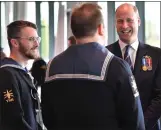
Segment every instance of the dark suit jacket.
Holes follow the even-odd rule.
[[[145,119],[146,125],[148,130],[159,130],[157,123],[157,121],[160,117],[161,113],[161,49],[159,48],[153,47],[149,45],[141,43],[139,43],[138,49],[137,51],[135,63],[133,73],[136,80],[137,85],[140,95],[141,101]],[[152,70],[150,71],[143,71],[142,66],[142,57],[146,55],[149,56],[152,58]],[[120,47],[118,41],[114,43],[107,46],[108,50],[109,50],[115,55],[121,58],[122,58],[122,55]]]

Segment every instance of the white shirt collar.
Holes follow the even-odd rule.
[[[136,41],[131,44],[131,47],[136,51],[137,51],[139,43],[138,38]],[[122,52],[123,50],[127,44],[122,41],[119,39],[119,43],[121,50]]]

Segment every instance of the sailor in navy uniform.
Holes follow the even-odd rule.
[[[42,87],[42,93],[41,97],[42,105],[42,113],[45,126],[50,130],[62,130],[66,129],[75,130],[140,130],[145,130],[144,121],[139,95],[135,81],[131,71],[127,63],[120,58],[116,57],[105,48],[104,44],[106,40],[105,35],[106,35],[103,22],[103,16],[101,12],[101,8],[95,3],[85,3],[73,9],[71,17],[71,26],[72,32],[77,41],[76,45],[70,47],[60,54],[55,57],[49,62],[47,67],[45,83]]]
[[[39,109],[35,107],[37,103],[37,99],[36,94],[37,96],[37,91],[33,84],[29,74],[26,72],[27,70],[17,63],[17,62],[10,58],[5,58],[3,61],[2,65],[0,68],[0,95],[0,129],[5,130],[37,130],[38,124],[36,120],[36,109]]]
[[[110,130],[119,130],[117,129],[126,130],[144,130],[144,122],[142,110],[140,103],[139,95],[134,78],[128,65],[121,59],[116,57],[105,48],[97,43],[93,42],[91,43],[83,44],[69,47],[66,51],[59,55],[49,62],[47,69],[46,81],[42,88],[42,111],[44,123],[48,129],[52,130],[57,129],[97,129],[101,130],[105,129]]]

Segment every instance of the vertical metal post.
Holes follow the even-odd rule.
[[[41,19],[40,8],[41,10],[40,6],[41,2],[37,1],[35,2],[36,8],[36,24],[38,28],[38,34],[41,38]],[[41,55],[41,43],[39,49]]]
[[[54,36],[54,2],[48,2],[49,6],[49,59],[53,58],[54,54],[55,39]]]

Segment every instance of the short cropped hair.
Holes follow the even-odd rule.
[[[10,49],[11,47],[10,39],[17,37],[20,35],[21,29],[23,29],[25,27],[31,27],[37,30],[37,28],[36,24],[33,23],[28,21],[19,20],[15,21],[11,23],[7,26],[7,36],[8,40]]]
[[[96,34],[97,28],[100,24],[104,24],[103,21],[103,17],[101,12],[101,8],[98,4],[94,3],[84,3],[79,6],[74,8],[71,15],[71,28],[73,35],[77,38],[81,38],[89,36],[94,36],[95,32]]]
[[[138,18],[140,18],[138,8],[137,7],[133,5],[128,3],[125,3],[121,5],[116,9],[115,13],[117,13],[118,9],[121,7],[126,5],[127,6],[131,6],[136,14],[137,14]]]

